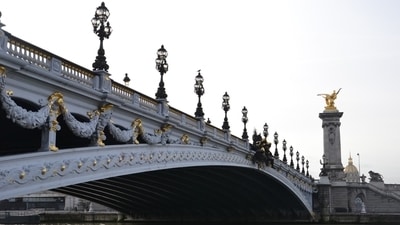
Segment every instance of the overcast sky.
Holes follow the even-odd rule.
[[[213,125],[221,127],[223,123],[222,96],[226,90],[231,97],[228,115],[232,135],[242,136],[241,108],[247,106],[249,121],[247,127],[250,135],[255,128],[260,133],[264,123],[268,123],[270,136],[268,140],[273,143],[272,133],[278,132],[281,144],[283,139],[310,162],[310,173],[317,178],[320,170],[319,161],[323,155],[322,122],[317,115],[324,110],[325,100],[316,94],[327,93],[342,88],[335,105],[344,114],[341,120],[341,136],[342,162],[345,167],[350,153],[356,166],[361,165],[361,172],[368,176],[370,170],[381,173],[386,183],[400,183],[399,167],[400,151],[399,136],[400,114],[400,1],[368,0],[303,1],[231,0],[155,1],[151,0],[141,1],[120,0],[116,1],[104,1],[111,14],[108,20],[114,31],[104,42],[104,48],[112,79],[121,83],[126,72],[131,79],[130,87],[151,97],[155,97],[160,76],[155,67],[156,52],[163,43],[168,53],[169,70],[164,79],[170,105],[194,116],[198,98],[192,88],[199,68],[204,78],[205,95],[201,98],[206,118],[210,118]],[[56,1],[52,0],[1,0],[0,9],[5,30],[24,40],[87,68],[91,69],[99,47],[99,39],[93,32],[91,20],[101,1],[87,0]]]

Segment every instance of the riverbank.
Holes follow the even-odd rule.
[[[348,223],[355,224],[400,224],[400,214],[396,213],[382,213],[378,214],[374,213],[351,214],[347,213],[335,213],[337,214],[330,215],[320,219],[322,219],[322,220],[332,224],[350,224]]]
[[[62,221],[66,223],[92,223],[96,222],[105,223],[116,223],[114,222],[122,223],[126,222],[130,223],[135,222],[149,223],[160,222],[164,223],[168,221],[164,220],[138,219],[140,218],[133,219],[121,213],[113,211],[114,212],[87,212],[65,211],[38,211],[36,215],[32,215],[32,211],[28,214],[22,211],[18,214],[16,210],[13,213],[9,212],[0,214],[0,224],[14,224],[18,223],[27,224],[32,224],[45,223],[58,223]],[[328,217],[320,218],[322,220],[311,222],[302,221],[301,224],[400,224],[400,214],[368,214],[370,213],[359,214],[337,213]],[[252,222],[259,224],[268,224],[268,221],[261,221],[257,220]],[[274,221],[274,224],[282,224],[282,221]],[[293,221],[285,221],[291,224],[299,224]],[[241,222],[232,220],[224,222]],[[182,222],[185,220],[180,220],[178,221]],[[188,220],[188,222],[196,222],[192,221]]]
[[[40,222],[43,223],[63,221],[70,222],[118,222],[123,221],[127,218],[124,214],[117,212],[86,212],[64,211],[46,211],[39,214],[40,216]]]
[[[46,211],[40,213],[40,219],[41,223],[45,223],[62,221],[71,222],[147,222],[160,222],[160,220],[137,219],[133,219],[128,217],[124,214],[117,212],[74,212],[52,211]],[[309,222],[303,221],[300,223],[315,224],[319,224],[323,223],[330,224],[400,224],[400,214],[377,214],[367,213],[359,214],[337,213],[328,217],[322,218],[324,222],[320,221]],[[253,222],[265,223],[269,223],[266,221],[255,221]],[[274,221],[275,224],[279,221]]]
[[[26,223],[29,224],[38,224],[40,221],[40,217],[36,212],[30,211],[0,211],[0,224],[22,224]]]

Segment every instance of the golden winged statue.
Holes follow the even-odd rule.
[[[339,93],[341,89],[340,87],[338,90],[339,91],[332,90],[334,91],[330,94],[318,94],[318,96],[321,96],[325,98],[326,105],[325,108],[327,110],[336,110],[335,104],[334,101],[336,100],[337,96]]]

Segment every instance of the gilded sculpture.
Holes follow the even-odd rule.
[[[325,98],[326,105],[325,108],[327,110],[336,110],[335,103],[335,101],[341,89],[340,87],[337,92],[334,89],[333,92],[330,94],[318,94],[318,96],[321,96]]]
[[[138,144],[139,144],[138,138],[139,136],[144,134],[144,131],[141,119],[138,118],[134,120],[131,125],[133,132],[133,143]]]
[[[131,140],[135,144],[140,144],[139,137],[144,143],[151,144],[192,144],[188,135],[184,133],[178,140],[172,140],[170,137],[172,125],[167,123],[162,124],[159,129],[155,129],[153,133],[145,133],[141,118],[138,118],[131,122],[131,129],[121,129],[113,124],[111,118],[113,105],[107,103],[98,108],[87,113],[89,120],[88,122],[82,122],[76,119],[74,115],[70,113],[64,101],[64,97],[62,93],[57,91],[48,96],[47,101],[38,111],[32,111],[25,109],[18,105],[11,97],[12,91],[5,91],[6,68],[0,65],[0,105],[4,110],[8,117],[15,123],[24,128],[31,129],[37,128],[41,129],[48,128],[49,138],[47,149],[53,151],[57,151],[56,140],[56,132],[61,129],[58,119],[60,115],[63,115],[65,124],[74,135],[83,138],[87,138],[91,139],[91,144],[97,146],[105,146],[104,140],[107,139],[104,130],[107,126],[110,133],[118,142],[127,143]],[[203,137],[200,141],[202,146],[206,143],[207,138]]]

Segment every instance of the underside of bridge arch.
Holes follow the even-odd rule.
[[[35,152],[40,148],[41,142],[41,130],[37,128],[33,129],[26,129],[14,123],[11,119],[7,118],[5,110],[0,106],[0,115],[1,133],[0,156],[33,152]],[[27,110],[33,111],[37,111],[40,107],[38,105],[23,99],[17,98],[13,98],[16,104]]]
[[[59,192],[96,202],[130,215],[134,218],[175,220],[190,220],[257,221],[273,221],[278,220],[297,221],[301,220],[308,221],[312,218],[310,213],[299,199],[284,185],[280,183],[275,179],[262,172],[255,172],[254,169],[233,167],[215,166],[203,166],[201,167],[189,167],[155,171],[116,177],[59,188],[54,190]]]

